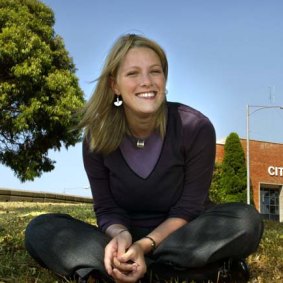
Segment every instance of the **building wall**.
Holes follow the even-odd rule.
[[[250,170],[251,184],[253,191],[254,203],[259,211],[260,205],[260,188],[261,184],[267,184],[278,185],[283,186],[283,144],[274,143],[261,141],[250,140],[249,146],[250,152]],[[216,162],[222,162],[224,154],[224,144],[217,144],[216,151]],[[241,143],[244,151],[246,155],[246,140],[241,138]],[[283,204],[280,208],[283,216]],[[281,192],[280,199],[283,198],[282,194]]]

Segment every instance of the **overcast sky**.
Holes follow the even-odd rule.
[[[116,38],[125,33],[136,33],[144,35],[157,41],[166,51],[169,63],[168,100],[181,102],[196,108],[209,117],[215,127],[218,141],[222,140],[232,132],[237,132],[241,138],[246,138],[246,105],[283,106],[283,1],[279,0],[157,0],[146,0],[140,1],[124,0],[43,0],[55,13],[56,23],[53,29],[63,38],[65,45],[77,68],[77,75],[87,100],[95,85],[91,82],[99,75],[105,56]],[[90,196],[88,181],[83,168],[81,154],[81,143],[75,147],[55,153],[50,151],[50,156],[56,160],[56,167],[54,171],[44,174],[33,182],[20,183],[9,168],[0,165],[0,187],[84,195]],[[283,143],[283,110],[273,109],[264,109],[252,113],[257,108],[252,108],[250,117],[250,139]]]

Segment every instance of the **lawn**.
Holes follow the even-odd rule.
[[[7,282],[30,283],[35,282],[40,283],[71,282],[66,279],[57,277],[37,264],[26,252],[23,243],[24,232],[27,224],[32,218],[40,214],[50,212],[56,212],[67,213],[77,218],[94,224],[95,220],[91,204],[72,204],[50,203],[9,202],[0,202],[0,283]],[[251,283],[260,282],[283,282],[283,224],[281,223],[266,221],[264,235],[259,248],[257,252],[249,257],[248,261],[251,271]]]

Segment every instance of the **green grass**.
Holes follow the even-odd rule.
[[[67,213],[84,221],[95,224],[95,219],[93,213],[91,204],[72,204],[50,203],[9,202],[0,202],[0,283],[6,282],[35,283],[57,283],[70,282],[66,279],[57,277],[47,270],[39,266],[27,253],[24,247],[23,242],[25,228],[31,219],[40,214],[50,212],[54,212]],[[257,252],[249,257],[248,261],[251,271],[251,283],[260,282],[283,282],[283,224],[281,223],[266,221],[264,235],[259,248]]]

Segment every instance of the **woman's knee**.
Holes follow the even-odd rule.
[[[36,225],[53,222],[58,220],[67,219],[71,219],[72,217],[70,215],[61,213],[45,213],[47,214],[42,214],[38,216],[37,216],[30,221],[29,225]]]
[[[215,222],[219,218],[221,218],[221,223],[223,222],[226,227],[230,227],[234,231],[241,231],[241,235],[246,235],[247,239],[251,239],[256,242],[260,241],[263,231],[263,223],[262,218],[256,208],[250,205],[242,203],[235,202],[233,203],[226,203],[218,205],[207,211],[209,215],[213,215]]]
[[[261,216],[257,210],[256,208],[251,205],[240,203],[239,204],[238,202],[236,210],[235,208],[235,213],[241,220],[243,228],[245,228],[251,233],[253,233],[262,234],[263,230],[263,221]]]
[[[43,266],[45,265],[42,259],[41,250],[44,245],[45,241],[51,236],[50,231],[54,230],[53,226],[55,221],[56,224],[56,219],[63,217],[70,217],[69,215],[49,213],[47,214],[43,214],[36,217],[31,220],[27,226],[25,232],[25,237],[24,241],[25,247],[31,256],[35,259]]]
[[[229,205],[231,206],[233,215],[237,218],[238,229],[242,231],[242,234],[246,236],[245,237],[246,241],[250,243],[254,246],[254,250],[256,249],[261,239],[263,233],[264,227],[262,217],[254,206],[242,203],[233,203]]]
[[[32,241],[38,236],[39,237],[43,237],[41,236],[45,235],[48,237],[49,232],[53,230],[56,230],[56,227],[61,225],[60,222],[62,223],[63,218],[64,219],[71,219],[72,217],[67,214],[53,213],[46,213],[48,214],[43,214],[36,217],[31,220],[27,226],[25,232],[25,242]]]
[[[72,217],[67,214],[55,213],[48,213],[46,214],[42,214],[34,218],[29,222],[28,226],[32,226],[37,225],[35,226],[46,223],[50,223],[51,220],[52,222],[58,218],[68,218]]]

